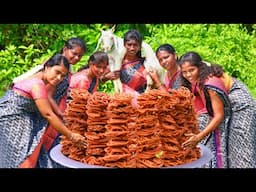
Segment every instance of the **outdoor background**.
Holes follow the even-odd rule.
[[[205,61],[221,64],[228,73],[244,82],[248,87],[252,95],[256,99],[256,40],[256,24],[163,24],[116,24],[115,34],[123,38],[124,33],[129,29],[134,28],[140,31],[143,36],[144,41],[150,44],[154,51],[161,44],[168,43],[174,46],[179,56],[188,51],[195,51],[199,53]],[[79,63],[74,66],[73,70],[75,71],[83,65],[86,64],[89,57],[95,50],[101,31],[111,28],[114,24],[0,24],[0,97],[10,86],[13,78],[25,72],[34,66],[41,63],[46,60],[56,52],[59,52],[66,40],[72,37],[81,37],[86,43],[87,47],[87,51]],[[109,80],[107,83],[100,85],[100,91],[113,93],[113,84]]]

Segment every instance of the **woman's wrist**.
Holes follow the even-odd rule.
[[[195,136],[197,136],[198,143],[199,142],[200,142],[208,135],[206,135],[202,132],[201,132]]]
[[[198,143],[202,140],[200,136],[199,135],[198,133],[197,135],[195,135],[196,142]]]
[[[73,132],[71,132],[68,137],[68,138],[71,142],[72,140],[73,142],[74,136]]]
[[[102,75],[100,78],[100,82],[104,83],[105,82],[107,81],[107,77],[106,79],[105,75]]]
[[[157,82],[156,84],[157,88],[161,88],[163,86],[161,82]]]

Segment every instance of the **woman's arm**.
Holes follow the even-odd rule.
[[[156,70],[149,70],[148,73],[154,82],[154,84],[155,84],[157,89],[161,90],[166,91],[166,89],[162,83],[161,82],[158,75]]]
[[[61,119],[57,117],[55,113],[53,111],[50,102],[46,99],[35,99],[36,106],[38,107],[39,111],[41,114],[49,123],[54,129],[74,142],[77,142],[83,145],[85,145],[86,144],[85,139],[83,136],[77,133],[74,133],[65,126]]]
[[[118,70],[111,72],[109,68],[107,68],[105,72],[100,78],[100,82],[103,83],[104,83],[109,80],[114,80],[119,78],[120,76],[120,70]]]
[[[224,117],[224,105],[222,101],[216,93],[217,92],[211,91],[213,90],[208,90],[208,94],[209,93],[212,105],[212,107],[214,115],[210,122],[205,128],[205,129],[200,132],[200,133],[196,135],[192,134],[190,138],[182,144],[184,148],[185,147],[193,147],[195,146],[209,134],[215,130],[220,124],[223,121]]]
[[[49,102],[51,106],[54,113],[61,118],[63,118],[63,114],[55,100],[53,99],[53,95],[55,91],[55,87],[51,86],[49,87],[47,87],[48,92],[48,96]]]

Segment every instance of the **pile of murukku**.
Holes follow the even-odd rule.
[[[78,133],[82,135],[87,131],[87,115],[86,111],[87,111],[86,107],[87,101],[90,96],[90,94],[87,90],[81,89],[72,89],[70,92],[71,100],[67,105],[67,107],[64,114],[64,120],[67,127],[74,132]],[[69,158],[80,161],[82,159],[86,156],[85,152],[87,152],[85,148],[81,146],[77,146],[64,136],[62,136],[61,141],[62,146],[61,149],[62,153],[69,157]]]
[[[117,93],[112,96],[107,109],[107,114],[108,118],[107,122],[105,135],[108,140],[107,145],[105,149],[105,155],[103,158],[104,166],[111,167],[117,167],[121,168],[130,167],[135,167],[134,160],[133,162],[132,155],[133,155],[132,150],[129,150],[129,146],[133,144],[133,141],[131,140],[133,131],[134,127],[130,126],[131,118],[132,114],[134,113],[134,109],[131,104],[132,98],[131,94],[121,93]]]
[[[199,132],[199,129],[195,111],[192,104],[192,96],[191,92],[187,89],[183,87],[177,90],[172,90],[168,93],[163,92],[158,94],[159,97],[158,102],[158,107],[159,119],[161,127],[160,135],[162,146],[162,152],[160,153],[164,168],[165,167],[179,165],[190,162],[197,159],[201,156],[199,147],[195,147],[191,149],[187,148],[185,149],[180,145],[189,138],[184,135],[191,133],[195,134]]]
[[[163,163],[161,159],[156,156],[162,150],[162,146],[159,133],[160,131],[160,125],[158,115],[158,107],[157,109],[158,98],[160,91],[155,89],[154,90],[150,90],[138,96],[137,101],[138,105],[137,110],[136,129],[137,141],[137,147],[135,156],[136,162],[136,167],[143,168],[162,167]]]
[[[192,104],[192,95],[188,89],[184,88],[167,92],[154,89],[141,94],[137,98],[138,107],[134,108],[131,103],[133,97],[127,93],[117,93],[111,96],[106,93],[100,92],[96,92],[84,99],[86,97],[77,97],[73,95],[73,104],[69,104],[65,117],[67,126],[85,135],[87,143],[87,147],[81,155],[81,149],[75,149],[79,146],[73,146],[66,141],[62,142],[63,154],[70,158],[87,164],[96,165],[107,167],[132,168],[150,168],[169,167],[184,164],[195,160],[202,156],[198,147],[184,149],[181,144],[189,138],[185,135],[191,133],[197,134],[199,130],[196,114]],[[82,95],[79,92],[78,96]]]
[[[110,96],[106,93],[102,92],[94,92],[88,100],[87,102],[86,109],[87,117],[88,115],[87,122],[87,130],[84,134],[87,140],[87,142],[86,157],[80,161],[88,164],[97,165],[101,165],[105,162],[102,162],[102,158],[100,158],[105,156],[105,152],[104,149],[106,148],[106,144],[108,140],[105,135],[106,128],[105,128],[108,119],[106,111],[110,100]]]

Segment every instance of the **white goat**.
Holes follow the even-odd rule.
[[[101,31],[101,35],[98,41],[96,49],[97,51],[101,46],[103,50],[103,51],[109,54],[109,63],[111,72],[112,71],[119,70],[121,69],[122,61],[126,52],[126,48],[124,46],[123,39],[114,34],[114,26],[110,29],[105,31],[103,30]],[[142,57],[145,57],[144,65],[147,72],[148,71],[155,69],[157,71],[158,75],[160,78],[161,82],[163,82],[164,70],[159,63],[159,62],[155,54],[150,45],[144,42],[142,42],[142,46],[141,50],[142,54]],[[118,80],[114,80],[114,84],[115,92],[122,92],[122,85],[120,79],[116,79]],[[147,84],[147,90],[151,88],[153,83],[153,81],[150,76],[151,75],[146,74]]]
[[[103,51],[107,53],[109,57],[110,72],[111,71],[116,71],[121,69],[122,60],[126,52],[126,50],[123,44],[123,39],[113,34],[114,28],[115,26],[110,29],[105,31],[103,30],[101,31],[101,35],[98,41],[96,49],[97,50],[100,48],[98,47],[102,47]],[[121,93],[122,91],[122,84],[119,78],[115,80],[113,80],[115,92],[117,93]]]

